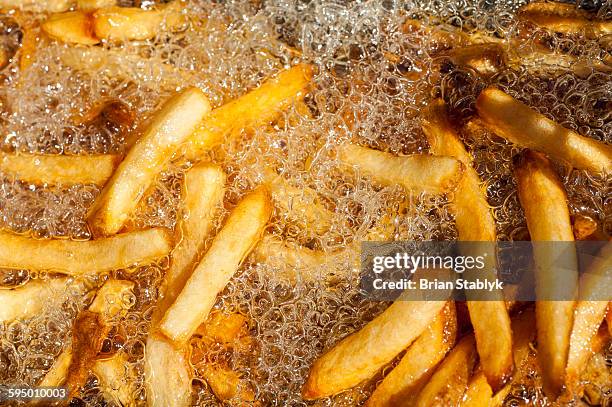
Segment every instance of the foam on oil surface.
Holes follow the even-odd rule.
[[[120,77],[104,69],[75,70],[61,64],[62,44],[40,42],[35,64],[21,74],[13,63],[3,71],[6,86],[1,87],[3,148],[45,153],[100,153],[124,151],[130,136],[177,88],[195,84],[204,90],[215,106],[243,94],[274,72],[300,59],[286,44],[301,50],[303,60],[317,65],[313,91],[306,99],[311,115],[292,107],[276,125],[244,133],[210,157],[220,162],[229,176],[226,197],[229,208],[261,180],[261,169],[273,165],[295,188],[313,187],[333,214],[331,230],[322,234],[296,226],[291,215],[277,211],[268,230],[288,240],[330,252],[362,240],[370,228],[391,225],[394,239],[455,239],[451,205],[446,197],[407,196],[398,188],[376,186],[359,174],[344,174],[338,168],[333,148],[346,139],[397,153],[427,152],[428,147],[419,125],[418,110],[433,97],[442,95],[460,117],[471,113],[475,93],[492,82],[564,125],[592,137],[612,143],[612,121],[609,112],[612,90],[609,77],[596,73],[579,77],[568,71],[556,70],[553,78],[513,67],[488,79],[476,78],[473,72],[454,70],[444,75],[440,87],[432,75],[407,75],[405,69],[426,70],[434,63],[422,44],[428,40],[399,30],[405,17],[433,20],[431,14],[467,31],[479,30],[509,39],[520,31],[512,19],[520,2],[456,1],[313,2],[276,0],[257,5],[252,2],[188,3],[191,26],[177,33],[160,33],[155,40],[123,46],[121,60],[129,73]],[[331,287],[298,281],[295,287],[273,275],[281,273],[264,264],[245,264],[219,298],[217,308],[242,312],[251,319],[255,345],[251,353],[212,347],[209,359],[227,361],[251,383],[258,399],[269,405],[305,405],[298,392],[315,358],[345,336],[357,330],[387,306],[361,299],[349,251],[343,260],[327,266],[348,277]],[[83,217],[100,190],[92,185],[49,188],[29,185],[4,177],[0,187],[0,215],[1,227],[42,237],[59,236],[81,239],[90,237]],[[0,327],[0,383],[35,384],[57,356],[70,333],[72,317],[87,304],[87,300],[69,295],[62,309],[50,309],[37,318]],[[515,148],[485,131],[465,138],[494,207],[500,239],[523,239],[527,235],[510,168]],[[155,265],[110,273],[137,282],[133,309],[115,325],[105,350],[125,349],[138,375],[134,397],[144,404],[143,353],[150,317],[168,259]],[[573,170],[562,175],[573,211],[592,215],[608,232],[612,232],[611,181]],[[132,220],[134,227],[173,226],[180,213],[181,174],[188,166],[176,165],[160,176],[154,192],[145,199]],[[137,119],[127,134],[103,125],[76,126],[70,119],[103,98],[119,99],[129,107]],[[551,37],[550,44],[592,63],[600,59],[603,46],[595,41]],[[365,400],[374,386],[370,383],[318,404],[352,406]],[[218,405],[202,377],[194,381],[194,405]],[[96,380],[93,376],[81,395],[88,406],[103,404]],[[3,273],[4,284],[13,285],[29,278],[47,278],[43,273],[17,271]],[[389,62],[384,53],[399,53],[404,59],[402,68]],[[144,66],[128,70],[134,55],[145,58]],[[606,2],[599,10],[600,17],[609,19],[612,5]],[[162,64],[175,67],[164,72],[151,68]],[[86,283],[92,284],[108,276],[100,276]]]

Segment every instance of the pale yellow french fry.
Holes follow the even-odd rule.
[[[578,281],[578,267],[575,249],[569,246],[574,239],[565,190],[551,164],[543,154],[528,150],[520,156],[515,165],[514,173],[518,183],[518,196],[524,211],[531,240],[535,242],[533,250],[535,267],[534,273],[535,277],[536,295],[540,298],[548,298],[556,296],[569,297],[564,301],[537,301],[536,308],[538,347],[538,358],[542,369],[544,389],[547,395],[553,399],[558,396],[565,381],[565,368],[567,361],[575,301],[570,297],[577,293]],[[561,255],[551,242],[566,242],[567,247]]]
[[[91,12],[101,8],[107,7],[111,7],[117,5],[117,0],[77,0],[77,8],[84,11]]]
[[[608,20],[596,20],[588,13],[577,8],[575,4],[566,4],[558,2],[532,2],[521,7],[517,15],[520,21],[528,21],[540,27],[556,32],[564,34],[579,34],[583,33],[590,37],[598,37],[607,35],[612,33],[612,23]]]
[[[38,385],[40,387],[60,387],[64,382],[68,374],[68,372],[72,363],[72,346],[68,345],[60,354],[50,369],[45,375]]]
[[[454,158],[450,157],[419,154],[404,156],[399,156],[347,143],[339,148],[339,159],[345,165],[354,167],[358,171],[366,175],[371,176],[374,181],[386,185],[400,185],[410,192],[444,193],[453,191],[461,179],[464,171],[464,165]]]
[[[27,319],[35,316],[41,312],[51,299],[63,292],[68,281],[64,278],[56,278],[47,281],[39,280],[28,281],[25,285],[12,289],[0,289],[0,322],[7,323],[16,319]]]
[[[277,207],[294,218],[301,227],[314,230],[318,234],[322,234],[328,231],[331,226],[333,214],[324,206],[321,203],[317,193],[312,188],[298,188],[293,186],[280,175],[268,167],[263,172],[264,183],[267,185],[271,192],[273,200]]]
[[[428,326],[445,305],[446,301],[407,301],[400,297],[390,307],[360,330],[342,340],[316,360],[311,368],[308,378],[302,389],[302,398],[309,400],[330,396],[352,387],[372,377],[381,368],[389,362],[416,339]]]
[[[582,275],[580,279],[580,299],[577,303],[574,313],[574,320],[570,340],[568,359],[566,369],[566,386],[573,389],[576,385],[585,366],[592,354],[590,347],[591,342],[605,318],[609,301],[596,299],[606,298],[612,284],[612,243],[608,242],[600,252],[598,256],[590,266]]]
[[[8,10],[9,9],[17,9],[29,12],[33,12],[37,13],[42,12],[47,12],[56,13],[68,10],[74,4],[74,0],[0,0],[0,9]]]
[[[419,393],[422,388],[428,381],[436,365],[444,358],[446,354],[454,345],[457,333],[457,326],[455,306],[453,302],[449,302],[422,334],[411,344],[398,364],[383,380],[377,387],[366,403],[365,407],[380,407],[402,405],[409,405]]]
[[[275,120],[280,114],[294,103],[301,101],[306,94],[313,74],[313,67],[306,64],[299,64],[280,72],[275,76],[263,82],[260,86],[244,95],[213,110],[207,118],[193,134],[190,145],[186,147],[185,154],[187,158],[198,158],[203,153],[224,142],[226,137],[249,127],[263,126]]]
[[[120,159],[119,155],[82,155],[78,156],[56,155],[45,155],[21,153],[8,153],[0,152],[0,172],[28,183],[39,184],[58,185],[81,184],[95,184],[101,186],[109,179]]]
[[[131,266],[148,264],[169,254],[172,248],[172,240],[167,230],[159,228],[145,230],[126,233],[102,239],[86,241],[56,240],[39,240],[0,231],[0,267],[16,269],[45,270],[75,275],[95,273],[121,269]]]
[[[147,406],[152,407],[187,407],[191,405],[191,375],[187,357],[184,349],[176,347],[161,335],[153,334],[147,338],[145,350],[145,382],[147,393]]]
[[[465,171],[454,195],[455,220],[459,240],[469,242],[470,246],[462,246],[463,255],[482,256],[485,252],[493,255],[487,257],[486,267],[477,271],[477,275],[468,275],[467,278],[482,278],[492,281],[496,280],[497,262],[493,243],[485,242],[496,242],[496,227],[491,208],[488,204],[485,191],[481,185],[481,181],[472,164],[472,158],[449,121],[447,109],[442,99],[436,99],[423,111],[423,128],[433,154],[455,158],[465,165]],[[492,388],[496,391],[508,380],[513,371],[512,350],[512,336],[510,320],[502,292],[499,290],[489,294],[488,299],[480,298],[472,301],[467,292],[468,306],[475,335],[482,370]],[[482,246],[476,243],[482,241]]]
[[[264,229],[271,215],[272,207],[269,191],[265,188],[260,187],[244,197],[237,206],[233,209],[221,230],[214,239],[210,247],[194,271],[175,301],[166,312],[160,324],[160,330],[168,337],[179,343],[185,343],[193,334],[201,323],[205,321],[216,300],[217,295],[221,292],[249,253],[255,246],[261,237]]]
[[[206,381],[217,398],[222,401],[226,401],[237,398],[243,402],[251,402],[255,400],[255,395],[250,385],[242,379],[237,373],[230,369],[220,366],[214,366],[206,364],[197,369]]]
[[[420,407],[438,407],[455,406],[459,404],[467,388],[469,379],[477,359],[477,353],[473,336],[467,336],[460,341],[451,351],[436,369],[429,381],[422,390],[416,401],[415,406]]]
[[[287,242],[271,234],[266,234],[254,250],[253,252],[254,260],[258,262],[265,263],[273,267],[282,268],[314,268],[323,264],[325,259],[325,255],[322,251],[314,250],[301,246],[295,243]]]
[[[178,148],[184,143],[211,109],[209,101],[200,89],[192,87],[171,98],[160,111],[156,113],[151,122],[138,141],[130,150],[90,210],[88,220],[93,232],[98,235],[108,236],[119,232],[134,210],[148,187],[153,183],[156,176],[162,171]]]
[[[487,127],[496,134],[520,146],[543,152],[555,159],[571,164],[575,168],[584,169],[595,172],[608,174],[612,173],[612,146],[578,134],[556,123],[500,90],[492,86],[482,91],[477,100],[476,107],[479,115]]]
[[[459,405],[461,407],[490,407],[491,400],[493,393],[491,388],[483,371],[479,367],[476,372],[469,381],[465,393],[461,399]]]
[[[92,368],[92,372],[96,375],[99,380],[101,390],[106,400],[112,401],[118,405],[125,407],[132,407],[136,405],[134,394],[136,390],[135,385],[136,380],[135,373],[132,368],[125,353],[120,351],[108,359],[97,360]]]
[[[94,35],[93,28],[93,20],[90,14],[80,11],[72,11],[68,12],[56,14],[49,17],[41,26],[43,31],[52,38],[56,40],[72,44],[94,45],[99,43],[99,39]]]
[[[214,226],[214,218],[218,208],[222,205],[225,188],[226,175],[220,167],[208,164],[200,164],[190,169],[185,175],[183,195],[183,213],[177,224],[175,241],[179,242],[173,250],[170,267],[166,273],[160,289],[160,296],[153,318],[154,325],[159,322],[167,310],[177,298],[191,274],[201,252],[203,244]]]
[[[174,29],[186,23],[186,17],[180,13],[180,7],[181,1],[153,10],[145,10],[140,8],[118,7],[108,7],[97,10],[93,15],[93,22],[95,35],[101,39],[112,41],[147,40],[155,37],[163,28]]]

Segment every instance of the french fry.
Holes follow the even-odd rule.
[[[598,226],[596,221],[590,217],[585,215],[578,214],[574,216],[573,227],[574,236],[576,240],[585,240],[597,232]]]
[[[271,215],[272,209],[269,192],[266,188],[260,187],[244,197],[230,214],[224,226],[214,239],[209,249],[194,271],[175,301],[166,312],[160,324],[160,330],[168,337],[179,343],[184,343],[191,337],[198,327],[207,317],[215,302],[217,296],[238,269],[241,263],[258,242]]]
[[[102,186],[112,174],[120,159],[119,155],[84,155],[78,156],[56,155],[44,155],[21,153],[15,154],[0,152],[0,172],[16,178],[27,183],[37,184],[58,185],[81,184],[93,184]]]
[[[416,339],[436,317],[445,305],[447,301],[405,301],[400,296],[390,307],[360,330],[345,338],[317,359],[312,366],[307,380],[302,389],[302,398],[309,400],[330,396],[352,387],[370,378],[381,368],[389,362]]]
[[[71,44],[94,45],[99,43],[99,39],[94,35],[93,28],[93,20],[90,14],[79,11],[72,11],[68,12],[55,14],[48,18],[41,26],[43,31],[52,38],[56,40]]]
[[[419,154],[404,156],[399,156],[351,144],[347,144],[340,147],[339,158],[342,163],[353,167],[367,175],[372,177],[374,181],[387,185],[397,184],[403,186],[407,191],[414,192],[444,193],[453,191],[461,179],[464,171],[464,166],[457,160],[450,157]]]
[[[486,198],[486,193],[481,186],[481,180],[472,165],[472,159],[449,121],[445,104],[440,98],[432,102],[423,113],[423,128],[433,154],[457,158],[465,167],[465,172],[457,188],[453,204],[456,212],[455,219],[459,240],[470,242],[470,246],[462,246],[460,250],[466,255],[478,256],[488,252],[494,255],[487,257],[486,267],[478,271],[478,276],[468,276],[468,278],[478,277],[493,281],[497,278],[496,271],[497,262],[493,243],[485,242],[496,242],[496,227],[492,212]],[[497,391],[509,378],[513,371],[512,350],[512,335],[509,316],[501,291],[496,291],[486,299],[480,298],[470,301],[470,294],[467,292],[468,306],[475,335],[482,370],[493,390]]]
[[[130,54],[121,49],[108,49],[100,47],[64,47],[56,49],[62,64],[76,70],[102,72],[109,77],[135,81],[141,83],[154,82],[155,86],[167,91],[172,91],[182,86],[183,83],[188,81],[191,74],[168,64],[147,59],[135,54]]]
[[[570,220],[566,194],[562,185],[550,163],[542,153],[526,150],[515,163],[514,173],[518,183],[518,196],[526,217],[528,229],[534,244],[535,281],[536,295],[540,298],[548,299],[559,296],[564,298],[575,295],[578,285],[578,267],[575,249],[567,249],[561,254],[551,246],[551,242],[573,242],[573,233]],[[564,301],[537,301],[536,306],[538,349],[538,358],[542,368],[544,391],[553,399],[558,396],[565,381],[565,367],[567,362],[575,301],[571,297]],[[563,268],[557,265],[563,260]]]
[[[63,292],[67,282],[66,278],[57,278],[46,281],[40,280],[29,281],[24,285],[14,289],[1,289],[0,292],[0,321],[6,323],[18,319],[27,319],[35,316],[41,312],[50,299],[55,297],[59,293]]]
[[[125,296],[133,291],[134,283],[124,280],[116,280],[112,279],[106,281],[104,285],[100,288],[93,301],[87,309],[79,313],[74,323],[72,335],[72,345],[70,351],[72,355],[65,379],[64,385],[67,389],[69,397],[74,396],[80,387],[84,385],[87,380],[90,371],[95,364],[97,355],[101,349],[103,340],[107,337],[111,329],[112,319],[125,314],[133,304],[125,301]]]
[[[196,334],[206,338],[209,338],[219,343],[230,344],[242,337],[248,332],[248,319],[244,315],[237,313],[225,314],[221,311],[215,311],[210,314],[207,320],[197,329]]]
[[[37,46],[40,40],[41,32],[40,28],[37,24],[33,24],[29,22],[20,22],[23,34],[21,41],[21,46],[19,52],[19,68],[21,72],[25,71],[30,66],[31,66],[35,59]]]
[[[302,100],[308,89],[310,81],[313,75],[313,67],[306,64],[299,64],[280,72],[275,76],[263,82],[260,86],[244,95],[213,110],[207,118],[193,134],[191,140],[184,153],[187,158],[198,158],[203,153],[224,142],[226,137],[249,127],[263,126],[273,121],[286,109],[294,103]]]
[[[612,243],[608,242],[600,252],[587,271],[582,274],[580,280],[580,293],[574,314],[574,321],[570,339],[568,359],[566,369],[566,386],[572,388],[576,385],[585,366],[592,354],[589,345],[596,334],[605,317],[609,301],[599,299],[606,298],[612,284]]]
[[[365,407],[379,407],[401,405],[409,405],[429,379],[436,365],[444,358],[446,354],[454,345],[457,333],[457,324],[455,307],[453,301],[448,303],[422,334],[410,345],[397,366],[389,373],[377,387],[366,403]]]
[[[208,100],[200,89],[192,87],[173,97],[156,114],[140,139],[130,150],[125,158],[111,178],[90,210],[88,217],[89,224],[95,234],[107,236],[117,233],[128,219],[146,190],[153,182],[155,178],[164,168],[180,145],[185,142],[201,121],[210,110],[210,105]]]
[[[252,388],[241,378],[239,374],[230,369],[222,366],[205,364],[197,369],[210,387],[217,398],[222,401],[231,400],[237,398],[242,402],[252,402],[256,399]]]
[[[119,352],[108,359],[101,359],[96,361],[93,366],[92,372],[99,378],[100,388],[106,399],[124,407],[134,407],[136,404],[133,394],[135,391],[135,373],[131,368],[128,362],[127,355],[123,352]]]
[[[451,351],[436,369],[429,381],[422,390],[416,401],[415,406],[420,407],[431,407],[438,406],[442,407],[459,405],[468,385],[468,381],[472,373],[477,357],[474,336],[466,336]]]
[[[506,53],[500,44],[492,43],[487,43],[483,44],[474,44],[459,48],[455,48],[443,55],[456,65],[469,67],[481,74],[487,76],[493,75],[503,69],[507,63]]]
[[[297,188],[291,185],[280,175],[268,168],[263,171],[264,183],[270,189],[274,203],[283,211],[291,215],[304,228],[313,229],[315,233],[322,234],[328,231],[332,223],[332,213],[324,206],[321,203],[317,193],[313,189],[307,188]]]
[[[185,175],[183,198],[183,216],[179,219],[176,229],[176,241],[179,242],[173,250],[170,267],[166,273],[160,289],[160,297],[153,318],[154,324],[160,321],[166,311],[174,302],[180,293],[188,279],[202,249],[202,245],[214,226],[214,217],[217,208],[221,206],[223,202],[224,191],[226,176],[220,167],[208,164],[200,164],[190,169]]]
[[[491,388],[483,371],[479,368],[477,368],[476,372],[469,381],[465,393],[460,401],[459,406],[462,407],[490,407],[491,400],[493,393]]]
[[[72,5],[74,1],[72,0],[0,0],[0,9],[8,10],[11,9],[17,9],[29,12],[33,12],[37,13],[42,12],[49,12],[56,13],[68,10]]]
[[[42,380],[38,385],[40,387],[60,387],[65,380],[72,362],[72,348],[70,344],[62,351],[58,357],[49,371],[45,375]]]
[[[577,8],[575,4],[565,4],[557,2],[532,2],[521,7],[517,15],[520,21],[528,21],[538,26],[548,30],[564,34],[579,34],[584,32],[589,37],[598,37],[607,35],[612,33],[612,22],[604,20],[594,20],[590,14]]]
[[[186,23],[186,18],[180,11],[180,1],[176,1],[158,9],[152,10],[144,10],[140,8],[118,7],[108,7],[97,10],[93,15],[94,20],[93,24],[95,34],[98,38],[115,42],[134,40],[145,40],[153,38],[160,32],[162,28],[173,29],[177,28]]]
[[[77,0],[77,8],[84,11],[91,12],[101,8],[108,7],[117,6],[117,0]]]
[[[147,391],[147,406],[152,407],[186,407],[191,405],[191,376],[186,353],[183,349],[177,348],[163,337],[157,334],[151,334],[147,340],[145,350],[145,383]]]
[[[98,240],[84,241],[58,240],[39,240],[0,231],[0,267],[16,269],[46,270],[76,275],[102,272],[126,268],[133,265],[150,263],[169,254],[172,247],[172,240],[168,232],[160,227],[146,230],[126,233]]]
[[[490,86],[480,94],[476,103],[477,110],[485,125],[496,134],[514,143],[527,148],[544,152],[554,158],[570,164],[576,168],[607,174],[612,173],[612,146],[578,134],[557,124],[499,89]]]

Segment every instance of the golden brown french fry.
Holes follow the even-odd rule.
[[[596,221],[590,217],[585,215],[578,214],[574,216],[573,226],[574,236],[576,240],[585,240],[596,232],[598,228],[598,225]]]
[[[576,168],[589,170],[594,172],[612,174],[612,146],[578,134],[561,126],[497,88],[490,87],[481,92],[475,104],[479,115],[487,127],[496,134],[514,143],[527,148],[544,152],[554,158],[570,164]]]
[[[7,323],[16,319],[27,319],[35,316],[40,313],[48,302],[64,291],[67,281],[65,278],[57,278],[46,281],[40,280],[29,281],[25,285],[12,289],[0,289],[0,321]]]
[[[583,33],[590,37],[598,37],[607,35],[612,33],[612,22],[605,20],[596,20],[588,13],[577,8],[575,4],[566,4],[558,2],[532,2],[521,7],[517,15],[520,21],[528,21],[540,27],[556,32],[564,34],[579,34]]]
[[[322,205],[315,190],[308,188],[297,188],[291,185],[280,175],[271,169],[267,168],[263,173],[265,185],[270,189],[274,203],[284,212],[287,213],[296,220],[301,227],[314,230],[318,234],[322,234],[328,231],[332,223],[332,214],[326,207]]]
[[[88,310],[95,313],[99,314],[104,322],[107,324],[115,317],[122,314],[132,306],[128,300],[127,296],[133,291],[134,283],[126,280],[120,280],[110,279],[99,289],[93,302],[89,305]]]
[[[456,212],[455,219],[459,240],[470,242],[470,246],[462,246],[461,250],[467,255],[482,256],[483,253],[490,253],[494,256],[488,256],[485,268],[477,272],[479,276],[467,276],[482,278],[493,281],[497,278],[496,271],[497,261],[493,244],[496,240],[496,225],[479,177],[472,164],[472,158],[450,123],[446,107],[442,99],[436,99],[423,111],[423,128],[433,154],[455,158],[465,165],[465,172],[457,187],[453,204]],[[472,301],[468,292],[468,307],[475,335],[482,370],[492,388],[496,391],[508,380],[513,371],[512,350],[512,335],[509,316],[501,291],[495,291],[486,299],[480,298]],[[476,242],[482,242],[481,246]]]
[[[213,311],[205,322],[197,329],[196,334],[206,338],[209,338],[217,342],[222,343],[229,344],[243,336],[247,333],[248,323],[247,317],[241,314],[237,313],[226,314],[221,311]]]
[[[491,400],[493,393],[491,388],[483,371],[479,368],[477,368],[476,372],[469,381],[465,393],[459,403],[459,407],[490,407]]]
[[[101,273],[107,271],[122,269],[136,264],[143,265],[154,261],[169,254],[172,247],[172,240],[167,230],[158,228],[126,233],[98,240],[84,241],[58,240],[39,240],[0,231],[0,267],[16,269],[46,270],[70,274],[78,274]]]
[[[183,195],[183,215],[179,219],[176,229],[175,241],[179,242],[173,250],[170,267],[166,273],[159,291],[160,297],[153,318],[153,323],[157,324],[178,296],[189,278],[204,244],[205,240],[214,226],[214,217],[217,210],[222,204],[225,188],[226,175],[220,167],[208,164],[200,164],[190,169],[185,175]]]
[[[33,12],[37,13],[42,12],[49,12],[56,13],[66,11],[73,5],[74,1],[72,0],[0,0],[0,9],[8,10],[11,9],[17,9],[29,12]]]
[[[388,363],[418,337],[436,317],[445,305],[447,301],[406,301],[400,296],[390,307],[360,330],[345,338],[330,349],[314,362],[307,380],[302,389],[302,398],[309,400],[330,396],[352,387],[371,377],[381,368]]]
[[[90,210],[88,217],[89,224],[95,234],[107,236],[117,233],[128,219],[146,190],[153,182],[155,178],[164,168],[178,148],[185,142],[210,110],[209,101],[200,89],[192,87],[171,98],[160,111],[156,113],[150,124],[136,144],[131,148],[126,157],[115,172]]]
[[[238,269],[241,263],[258,242],[271,215],[272,209],[269,192],[266,188],[260,187],[245,196],[230,214],[222,229],[213,240],[209,249],[194,271],[175,301],[166,312],[160,324],[160,330],[168,337],[179,343],[185,343],[193,334],[201,323],[206,319],[216,300],[217,296]]]
[[[93,20],[90,14],[80,11],[72,11],[68,12],[55,14],[48,18],[41,26],[43,31],[52,38],[56,40],[72,44],[93,45],[99,43],[99,39],[94,35],[93,28]]]
[[[589,345],[596,334],[605,317],[609,301],[599,299],[606,298],[612,284],[612,243],[608,242],[601,250],[597,257],[586,271],[580,277],[580,293],[574,314],[574,321],[570,339],[568,359],[566,369],[566,387],[573,388],[577,383],[581,373],[592,354]]]
[[[117,4],[117,0],[77,0],[77,8],[84,11],[91,12],[101,8],[114,6]]]
[[[455,306],[453,302],[448,302],[447,304],[422,334],[410,345],[397,366],[389,373],[377,387],[366,403],[365,407],[378,407],[402,405],[409,405],[428,381],[436,365],[444,358],[446,354],[454,345],[457,333],[457,326]]]
[[[387,185],[399,184],[410,192],[418,192],[443,193],[453,191],[461,179],[464,171],[464,166],[457,160],[451,157],[417,154],[405,156],[399,156],[347,143],[339,148],[339,159],[343,164],[354,167],[358,171],[372,177],[374,181]]]
[[[8,153],[0,152],[0,172],[7,174],[27,183],[55,185],[82,184],[94,184],[102,186],[112,174],[120,159],[119,155],[82,155],[78,156],[58,155],[45,155],[21,153]]]
[[[101,39],[112,41],[147,40],[155,37],[163,28],[174,29],[186,23],[186,18],[180,13],[180,6],[181,2],[178,1],[154,10],[145,10],[140,8],[118,7],[108,7],[97,10],[93,15],[94,23],[93,21],[95,35]]]
[[[211,388],[216,397],[222,401],[225,401],[237,398],[243,402],[251,402],[255,400],[255,395],[250,385],[242,379],[239,374],[228,368],[216,365],[203,364],[198,370]]]
[[[564,301],[537,301],[536,308],[538,347],[538,358],[542,367],[544,390],[553,399],[558,396],[565,381],[565,368],[567,361],[570,337],[573,321],[574,302],[572,298],[576,293],[578,285],[578,267],[575,249],[570,247],[570,243],[566,243],[563,252],[556,250],[553,242],[573,242],[573,234],[565,190],[551,164],[543,154],[527,150],[516,160],[514,172],[518,183],[518,196],[524,211],[531,240],[535,243],[533,249],[535,268],[534,274],[537,298],[546,299],[559,297],[568,298]]]
[[[99,380],[101,390],[106,400],[111,401],[123,407],[134,407],[136,404],[133,394],[136,390],[135,386],[136,380],[135,373],[128,362],[127,355],[123,352],[118,352],[110,358],[97,360],[92,367],[92,372],[96,375]]]
[[[147,391],[147,406],[152,407],[186,407],[191,405],[191,375],[186,354],[182,348],[177,348],[161,335],[153,334],[147,338],[145,350],[145,383]]]
[[[483,44],[474,44],[463,47],[453,49],[442,55],[448,58],[455,65],[470,67],[481,74],[487,76],[495,74],[504,68],[507,62],[504,49],[500,44],[492,43],[487,43]]]
[[[271,122],[275,119],[286,109],[294,103],[303,99],[308,89],[310,81],[313,75],[313,67],[306,64],[299,64],[280,72],[275,76],[263,82],[260,86],[244,95],[213,110],[207,118],[193,134],[190,145],[186,147],[185,154],[187,158],[198,158],[204,152],[224,142],[226,137],[249,127],[261,126]]]
[[[451,351],[437,368],[419,395],[415,404],[418,407],[431,407],[438,406],[442,407],[459,405],[460,402],[467,388],[469,379],[477,359],[477,355],[474,338],[470,335],[462,339]]]

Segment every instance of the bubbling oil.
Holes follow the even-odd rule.
[[[290,241],[330,253],[349,247],[343,258],[325,266],[327,271],[345,276],[331,285],[298,279],[294,285],[280,277],[280,270],[248,260],[221,294],[215,307],[225,312],[240,312],[249,318],[254,346],[248,351],[211,346],[206,358],[229,364],[250,386],[263,405],[309,405],[298,394],[313,361],[323,352],[382,312],[388,304],[364,300],[352,259],[358,254],[353,243],[363,240],[371,228],[391,226],[390,237],[400,240],[455,239],[452,197],[408,196],[399,188],[379,186],[363,175],[341,172],[334,154],[336,146],[348,140],[395,153],[428,152],[417,111],[434,97],[443,96],[460,124],[473,114],[475,97],[481,88],[493,83],[565,126],[595,139],[612,143],[612,81],[597,70],[581,77],[562,67],[549,74],[511,67],[487,79],[453,66],[438,79],[433,73],[436,62],[426,49],[427,38],[400,29],[406,17],[445,23],[468,32],[480,31],[504,40],[504,47],[522,31],[513,16],[523,1],[325,1],[279,0],[259,1],[185,2],[190,24],[179,32],[161,32],[151,41],[134,42],[120,46],[126,76],[101,67],[77,69],[64,65],[61,55],[66,46],[49,40],[39,42],[34,64],[22,73],[14,60],[3,71],[1,122],[6,136],[0,141],[4,149],[52,154],[121,153],[155,110],[176,91],[192,84],[201,88],[216,107],[246,92],[280,69],[300,60],[316,65],[312,91],[305,99],[307,113],[299,106],[290,107],[276,124],[243,132],[206,158],[220,163],[228,175],[225,207],[215,225],[220,229],[223,217],[240,198],[262,180],[262,169],[273,166],[293,187],[314,189],[332,214],[330,230],[322,233],[296,225],[292,214],[276,210],[267,231]],[[4,175],[0,184],[0,221],[3,228],[43,238],[54,237],[87,239],[91,236],[84,217],[100,190],[90,185],[46,187],[26,184]],[[74,316],[92,300],[69,290],[61,307],[48,307],[39,317],[0,325],[0,382],[13,385],[35,385],[69,341]],[[159,285],[169,262],[167,257],[152,265],[78,279],[92,288],[109,277],[132,280],[136,285],[128,314],[117,320],[102,351],[125,351],[136,375],[134,398],[140,406],[146,403],[143,354]],[[521,240],[528,237],[511,170],[512,157],[519,150],[484,129],[461,133],[489,195],[501,240]],[[175,163],[162,174],[129,223],[134,228],[158,226],[173,228],[182,211],[180,200],[182,176],[192,163]],[[611,179],[559,168],[573,213],[585,213],[597,220],[605,232],[612,233]],[[128,133],[106,126],[75,124],[73,117],[109,97],[125,103],[136,119]],[[592,40],[570,38],[535,32],[532,39],[546,35],[550,47],[576,56],[590,64],[601,62],[606,45]],[[315,405],[352,406],[365,402],[381,375],[368,383],[331,398],[321,400]],[[203,377],[195,373],[193,406],[220,405]],[[106,405],[96,377],[92,375],[80,394],[80,405]],[[29,279],[46,279],[46,272],[2,271],[4,286],[18,285]],[[538,389],[517,389],[511,396],[543,405],[548,404]],[[612,4],[607,2],[598,9],[599,18],[610,18]],[[400,54],[401,64],[389,61],[388,54]],[[174,68],[167,70],[152,69],[163,64]],[[149,7],[153,2],[137,2],[136,6]],[[140,69],[131,66],[140,57]],[[103,43],[103,49],[118,48]],[[245,404],[232,399],[228,404]]]

